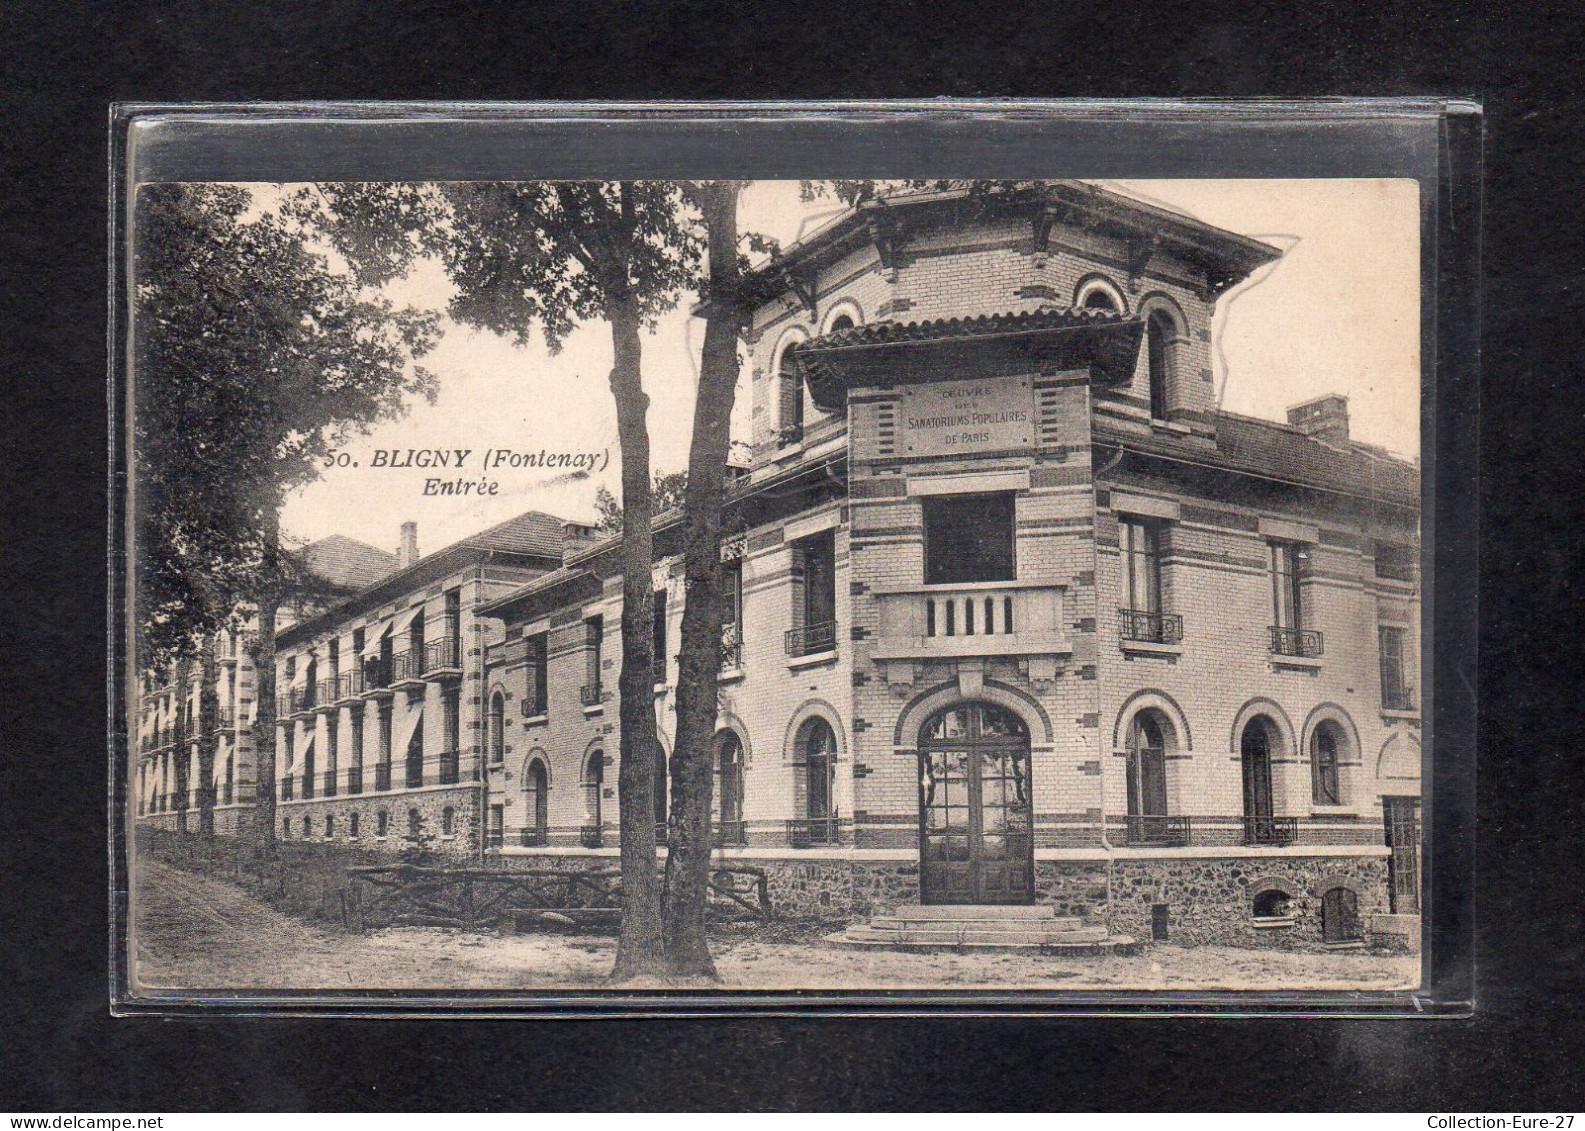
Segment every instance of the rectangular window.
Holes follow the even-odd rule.
[[[1412,582],[1415,575],[1415,553],[1413,547],[1405,545],[1378,541],[1374,544],[1375,576],[1385,579]]]
[[[353,631],[352,644],[352,651],[360,658],[365,648],[366,633],[365,628],[359,628]]]
[[[393,733],[393,720],[392,709],[389,703],[381,703],[379,710],[377,762],[388,767],[392,757]]]
[[[363,762],[364,729],[365,723],[361,704],[352,710],[350,717],[351,730],[350,735],[351,750],[350,755],[350,762],[352,766],[361,771]]]
[[[835,647],[835,535],[831,530],[794,543],[794,572],[800,590],[794,612],[797,622],[787,636],[787,653],[793,657],[832,651]]]
[[[653,592],[653,682],[660,685],[666,682],[668,669],[667,640],[667,594],[664,589]]]
[[[1389,710],[1413,710],[1414,690],[1408,681],[1405,660],[1406,629],[1400,627],[1380,626],[1378,630],[1380,660],[1382,707]]]
[[[526,660],[526,671],[527,683],[525,701],[528,716],[541,716],[547,713],[548,642],[546,633],[539,633],[527,637]]]
[[[340,674],[339,639],[331,639],[328,643],[328,657],[329,677],[331,681],[335,681]]]
[[[721,575],[724,604],[722,669],[734,670],[742,668],[742,568],[740,559],[722,562]]]
[[[1015,512],[1014,495],[1009,492],[989,494],[928,496],[924,500],[925,584],[953,584],[1014,580],[1016,576],[1015,551]]]
[[[1161,612],[1161,588],[1159,534],[1157,525],[1133,517],[1125,517],[1119,521],[1119,539],[1123,576],[1123,601],[1125,608],[1135,613],[1156,614]]]
[[[601,675],[603,640],[603,617],[597,615],[586,619],[585,624],[586,645],[585,650],[586,669],[581,698],[584,706],[591,706],[600,702],[601,692]]]
[[[1269,547],[1273,600],[1273,625],[1279,629],[1298,630],[1303,628],[1303,610],[1301,600],[1300,577],[1301,549],[1296,543],[1272,542]]]

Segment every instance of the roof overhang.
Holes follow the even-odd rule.
[[[802,343],[785,354],[801,367],[815,403],[825,412],[843,408],[849,389],[926,383],[965,378],[982,378],[1087,370],[1093,383],[1113,386],[1132,379],[1145,326],[1139,319],[1083,318],[1065,324],[1025,325],[1018,319],[981,319],[906,326],[882,324]]]

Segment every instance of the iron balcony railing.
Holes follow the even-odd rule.
[[[588,707],[597,705],[601,702],[603,689],[600,683],[580,687],[580,701],[583,706]]]
[[[422,653],[403,651],[392,656],[392,685],[420,682],[422,678]]]
[[[581,826],[580,833],[580,843],[583,847],[593,849],[603,847],[603,825],[595,824]]]
[[[439,757],[439,784],[458,784],[460,779],[460,752],[456,750],[442,751]]]
[[[1276,655],[1313,659],[1321,657],[1324,652],[1324,636],[1322,631],[1272,626],[1268,629],[1270,633],[1270,652]]]
[[[363,670],[364,691],[375,691],[389,688],[393,682],[393,660],[389,657],[369,657],[364,661]]]
[[[1298,833],[1297,818],[1246,815],[1242,818],[1243,824],[1243,842],[1248,845],[1283,846],[1293,845],[1297,841]]]
[[[824,817],[791,819],[786,822],[786,833],[789,846],[795,848],[807,848],[823,845],[833,845],[838,843],[840,826],[839,817],[834,816]]]
[[[523,717],[530,718],[542,716],[547,713],[547,705],[542,688],[531,693],[521,701],[520,708]]]
[[[347,772],[347,794],[361,794],[363,790],[363,774],[361,766],[352,766]]]
[[[835,650],[835,622],[820,623],[787,630],[784,642],[786,654],[793,657],[805,656]]]
[[[424,673],[429,673],[448,670],[459,670],[461,666],[461,655],[460,640],[453,637],[444,637],[426,645],[424,651]]]
[[[734,623],[724,625],[722,631],[722,648],[721,671],[734,671],[742,668],[742,643],[740,626]]]
[[[548,845],[548,837],[547,830],[540,828],[521,828],[519,838],[519,846],[524,847],[542,847]]]
[[[1156,613],[1120,608],[1118,612],[1121,639],[1128,641],[1163,644],[1176,644],[1182,641],[1182,617],[1176,614]]]
[[[283,693],[277,697],[276,710],[277,719],[282,719],[294,713],[293,700],[290,693]]]
[[[1406,684],[1398,684],[1385,687],[1382,694],[1382,705],[1384,710],[1401,711],[1413,711],[1418,709],[1414,686]]]
[[[717,847],[734,846],[745,846],[747,842],[746,822],[738,820],[716,822],[713,830],[714,842]]]
[[[1185,816],[1150,815],[1130,814],[1125,817],[1125,835],[1127,844],[1169,847],[1181,847],[1189,845],[1191,840],[1191,819]]]
[[[337,676],[335,695],[337,700],[344,701],[358,697],[364,691],[364,673],[360,670],[355,669],[347,672],[341,673]]]
[[[337,697],[338,686],[336,677],[331,677],[319,681],[316,690],[316,706],[329,706]]]
[[[234,724],[234,715],[232,711],[228,709],[221,709],[217,711],[215,718],[215,729],[224,731],[232,729]]]
[[[392,768],[389,762],[375,764],[375,791],[389,791],[392,786]]]

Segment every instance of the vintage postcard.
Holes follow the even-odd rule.
[[[130,352],[129,986],[142,1001],[278,992],[548,995],[660,987],[741,991],[1408,991],[1421,985],[1421,185],[1409,179],[141,183],[129,195]]]

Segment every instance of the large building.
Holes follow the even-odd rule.
[[[1211,377],[1211,326],[1220,296],[1280,253],[1268,245],[1085,185],[1026,192],[921,194],[867,205],[838,218],[755,273],[764,295],[749,323],[754,461],[731,494],[725,562],[731,601],[717,743],[717,838],[722,858],[763,865],[784,908],[859,914],[901,903],[1048,904],[1136,936],[1255,944],[1356,943],[1373,924],[1401,932],[1418,908],[1419,709],[1415,693],[1418,631],[1418,468],[1349,438],[1347,401],[1334,395],[1296,406],[1282,424],[1219,411]],[[503,626],[484,663],[486,849],[512,865],[614,856],[620,603],[619,548],[610,540],[568,547],[562,567],[483,601],[476,613]],[[657,654],[669,658],[653,692],[663,747],[674,731],[675,644],[681,611],[680,528],[662,515],[654,574]]]

